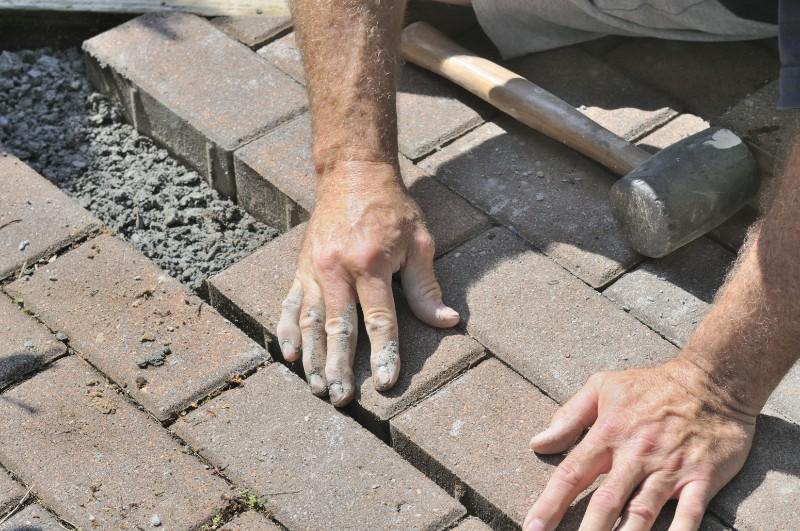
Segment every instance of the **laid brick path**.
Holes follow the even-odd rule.
[[[437,243],[436,268],[448,302],[462,314],[462,324],[454,330],[434,330],[416,321],[396,286],[403,368],[395,390],[376,393],[370,377],[366,334],[361,330],[356,363],[357,400],[343,412],[311,395],[294,366],[285,368],[273,339],[315,193],[302,65],[288,17],[203,18],[173,14],[141,16],[84,44],[93,82],[120,102],[129,120],[144,134],[153,137],[255,216],[286,232],[208,281],[209,302],[193,295],[17,158],[0,155],[0,513],[0,529],[60,529],[66,524],[91,529],[213,529],[418,529],[471,531],[516,528],[560,458],[539,458],[528,449],[528,440],[594,371],[653,365],[676,354],[706,312],[757,213],[757,203],[700,240],[661,260],[644,259],[628,247],[610,217],[607,193],[614,179],[606,170],[492,110],[454,86],[409,64],[402,68],[398,100],[401,168],[406,185],[421,205]],[[711,125],[725,124],[743,135],[757,154],[767,181],[785,157],[785,150],[800,124],[773,111],[777,72],[776,52],[764,43],[695,44],[610,38],[510,61],[509,66],[567,100],[593,119],[653,152]],[[740,475],[713,500],[702,530],[799,530],[800,470],[800,365],[784,379],[760,418],[754,450]],[[413,4],[411,18],[430,18],[467,46],[498,59],[469,12],[452,6]],[[576,529],[591,489],[576,503],[562,528]],[[666,530],[675,507],[673,502],[664,509],[654,529]],[[4,516],[31,489],[17,513]]]

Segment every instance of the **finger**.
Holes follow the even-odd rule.
[[[711,497],[708,485],[702,482],[696,481],[685,486],[681,491],[672,524],[669,528],[669,531],[695,531],[699,529],[703,519],[706,509]]]
[[[441,288],[435,276],[433,268],[433,260],[435,252],[435,244],[426,229],[419,229],[415,235],[404,265],[401,270],[401,280],[405,296],[413,313],[422,321],[431,326],[442,328],[448,328],[456,325],[460,318],[457,312],[451,308],[443,304]]]
[[[544,431],[534,436],[530,442],[530,446],[535,452],[545,454],[559,453],[565,451],[575,443],[586,428],[590,427],[595,422],[597,415],[597,410],[599,383],[600,375],[595,375],[588,380],[585,386],[561,407],[555,414],[548,428]]]
[[[612,470],[592,496],[580,527],[579,531],[610,531],[619,517],[632,493],[646,477],[641,461],[625,456],[616,457]]]
[[[329,396],[332,404],[337,407],[343,407],[351,402],[355,394],[354,378],[352,369],[357,337],[357,316],[355,296],[351,287],[348,282],[340,278],[328,278],[322,281],[322,287],[326,313],[325,329],[327,337],[327,358],[325,366],[325,373],[328,384]]]
[[[296,277],[287,296],[283,302],[281,316],[277,328],[277,335],[282,354],[285,360],[289,362],[293,362],[299,359],[302,338],[299,325],[300,314],[303,298],[302,282]]]
[[[313,394],[317,396],[326,396],[328,388],[325,376],[326,348],[326,338],[324,329],[325,315],[325,309],[321,291],[315,282],[307,282],[304,287],[304,299],[300,317],[300,327],[302,339],[302,355],[303,365],[307,380]]]
[[[549,480],[544,490],[528,513],[523,527],[525,531],[549,531],[555,529],[572,503],[580,493],[591,485],[599,475],[607,471],[611,463],[611,452],[608,447],[601,444],[592,437],[590,431],[590,436],[583,440],[562,462],[556,469]]]
[[[661,511],[674,492],[674,480],[664,474],[654,474],[647,477],[642,484],[640,489],[631,499],[628,503],[623,514],[623,519],[617,531],[646,531],[651,529]]]
[[[362,307],[366,328],[370,339],[372,376],[375,388],[379,391],[385,391],[394,386],[399,376],[400,367],[398,327],[394,299],[391,284],[391,277],[388,273],[385,278],[369,276],[360,277],[356,283],[358,297]]]

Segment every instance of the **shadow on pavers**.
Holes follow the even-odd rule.
[[[22,351],[0,356],[0,391],[1,391],[22,380],[39,369],[44,366],[47,360],[52,358],[52,353],[42,352]]]

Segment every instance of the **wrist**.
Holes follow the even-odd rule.
[[[338,160],[329,164],[318,176],[317,195],[324,196],[329,194],[366,196],[372,193],[381,193],[401,191],[405,194],[407,191],[401,177],[398,163],[376,160]]]

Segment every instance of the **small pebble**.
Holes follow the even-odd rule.
[[[30,242],[28,240],[24,240],[20,242],[18,248],[19,251],[23,251],[29,246]]]
[[[543,171],[537,171],[537,174],[536,174],[538,178],[544,178],[545,175]]]
[[[536,200],[539,201],[543,201],[545,197],[543,193],[537,193],[536,196]]]
[[[35,346],[33,341],[29,339],[27,340],[25,340],[23,345],[25,349],[33,349],[34,347]]]
[[[150,519],[150,525],[153,527],[157,527],[161,526],[161,520],[159,516],[157,515],[153,515]]]
[[[54,282],[58,280],[58,277],[55,275],[50,275],[48,278],[49,280]]]
[[[57,331],[55,335],[56,339],[59,341],[66,343],[70,340],[67,334],[61,331]]]

